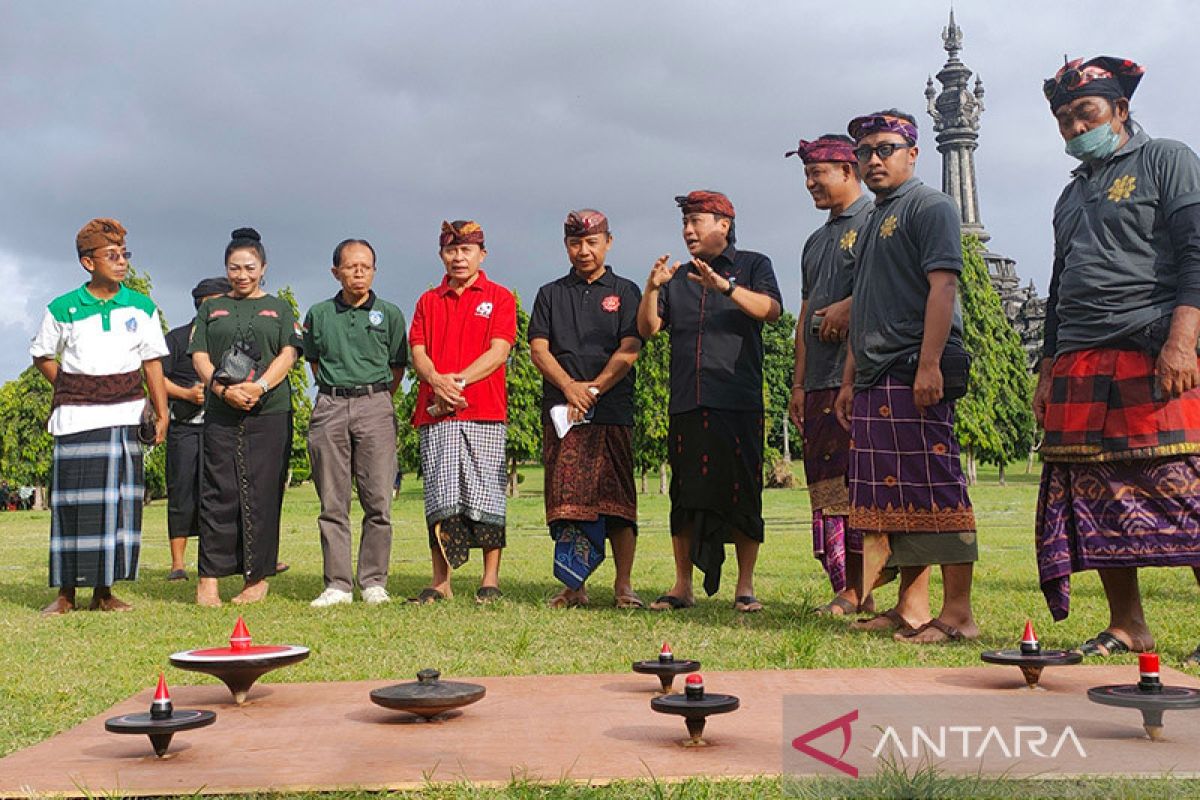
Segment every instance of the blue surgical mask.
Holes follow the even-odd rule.
[[[1096,127],[1067,141],[1065,147],[1067,154],[1083,162],[1102,161],[1110,157],[1117,149],[1120,139],[1119,134],[1112,128],[1111,124],[1104,124]]]

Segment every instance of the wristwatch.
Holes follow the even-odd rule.
[[[733,292],[736,287],[735,283],[731,279],[727,279],[728,284],[728,288],[721,292],[724,296],[728,297],[732,295]]]
[[[255,384],[260,387],[263,391],[264,395],[270,391],[271,389],[270,383],[268,381],[264,376],[255,381]]]

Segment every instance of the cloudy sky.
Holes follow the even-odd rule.
[[[328,269],[332,245],[349,235],[371,239],[379,253],[378,292],[410,312],[420,291],[441,278],[435,243],[442,218],[475,218],[487,231],[489,275],[531,299],[538,286],[565,271],[560,224],[570,207],[593,206],[608,212],[617,238],[609,263],[640,283],[657,254],[684,254],[673,196],[701,186],[726,191],[737,206],[739,245],[771,255],[791,309],[798,307],[798,249],[822,218],[804,193],[798,161],[781,157],[800,138],[843,129],[850,116],[894,105],[919,115],[922,140],[919,175],[940,186],[940,165],[923,96],[925,79],[945,62],[940,35],[949,8],[945,0],[838,3],[607,0],[603,2],[199,2],[0,2],[0,342],[0,381],[14,377],[28,362],[26,347],[48,300],[82,282],[73,235],[92,216],[116,216],[126,224],[135,266],[151,273],[156,299],[173,325],[190,318],[189,290],[199,278],[220,273],[229,230],[245,224],[259,228],[269,251],[269,286],[290,284],[305,307],[335,291]],[[1194,7],[1183,0],[1072,3],[958,1],[955,14],[965,33],[963,60],[983,78],[987,92],[978,160],[982,214],[995,250],[1017,259],[1020,275],[1044,293],[1049,273],[1050,211],[1071,167],[1040,92],[1040,82],[1062,62],[1062,55],[1126,55],[1149,67],[1133,111],[1153,135],[1190,140],[1200,113],[1192,64]]]

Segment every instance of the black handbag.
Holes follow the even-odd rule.
[[[254,381],[262,375],[261,354],[252,336],[242,336],[239,330],[238,337],[223,355],[220,364],[213,374],[213,381],[228,386]]]
[[[951,402],[963,397],[968,392],[971,363],[971,355],[959,346],[948,342],[943,351],[939,364],[943,380],[943,395],[942,402]],[[915,382],[920,356],[919,350],[903,358],[889,369],[888,374],[894,378],[911,387]]]

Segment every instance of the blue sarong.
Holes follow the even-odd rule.
[[[567,520],[554,521],[550,526],[550,533],[555,542],[554,561],[554,576],[572,590],[577,590],[582,587],[587,579],[605,559],[606,519],[602,516],[596,520],[588,522]]]

